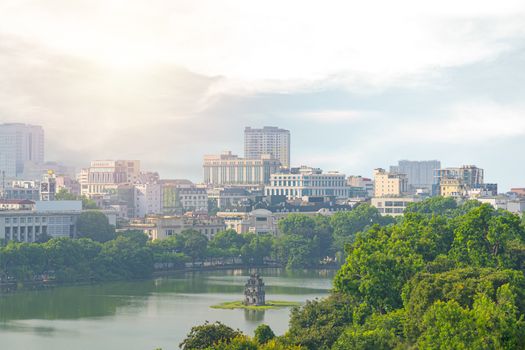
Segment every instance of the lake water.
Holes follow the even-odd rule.
[[[27,350],[37,349],[54,350],[100,350],[104,349],[151,350],[160,347],[164,350],[178,349],[178,345],[185,337],[192,326],[201,324],[205,321],[220,321],[234,328],[238,328],[250,336],[260,323],[269,324],[276,334],[283,334],[288,327],[290,308],[260,311],[213,309],[209,307],[226,301],[242,300],[243,287],[249,275],[247,270],[220,271],[187,273],[145,281],[112,283],[84,286],[60,287],[45,291],[19,292],[7,295],[0,295],[0,349]],[[328,295],[334,271],[287,271],[279,269],[260,269],[266,285],[266,300],[303,301]]]

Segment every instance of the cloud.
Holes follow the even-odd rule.
[[[56,50],[75,56],[86,57],[116,70],[133,70],[168,62],[204,76],[220,76],[224,78],[209,91],[224,93],[278,92],[317,87],[316,81],[340,84],[354,91],[425,82],[423,77],[440,68],[458,66],[494,58],[510,49],[506,39],[524,36],[525,30],[525,7],[521,1],[499,1],[497,6],[489,2],[469,0],[460,3],[451,0],[430,4],[414,0],[353,2],[339,1],[315,2],[274,0],[256,3],[237,0],[217,1],[213,0],[183,1],[154,0],[129,2],[118,0],[54,0],[50,2],[5,0],[0,7],[0,31],[39,41]]]
[[[411,122],[400,126],[395,134],[407,139],[450,144],[465,144],[475,142],[489,142],[493,140],[525,136],[525,105],[502,105],[489,101],[466,101],[449,107],[439,115],[427,121]]]

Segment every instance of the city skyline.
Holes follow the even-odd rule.
[[[46,129],[48,160],[60,160],[78,167],[93,159],[143,159],[145,168],[158,170],[165,177],[201,179],[201,155],[230,149],[236,154],[242,154],[242,126],[277,125],[292,132],[292,166],[309,165],[369,177],[375,167],[386,167],[400,159],[440,159],[445,167],[473,163],[487,170],[487,182],[498,182],[502,190],[524,186],[525,165],[513,155],[525,147],[523,51],[525,7],[520,1],[504,1],[497,4],[474,2],[427,4],[412,1],[351,4],[332,3],[320,5],[300,3],[302,11],[298,12],[295,2],[285,5],[272,2],[257,5],[238,2],[197,2],[139,1],[131,5],[121,1],[54,1],[48,8],[37,1],[4,1],[0,6],[0,68],[4,78],[0,85],[0,121],[39,124]],[[120,13],[118,20],[109,13],[107,6]]]

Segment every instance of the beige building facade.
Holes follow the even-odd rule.
[[[383,169],[379,168],[374,170],[374,197],[402,196],[408,192],[408,179],[405,174],[391,173]]]

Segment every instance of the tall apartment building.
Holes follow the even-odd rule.
[[[464,165],[460,167],[453,167],[438,169],[435,172],[436,182],[439,183],[443,179],[457,179],[461,180],[464,185],[471,187],[478,185],[482,185],[484,182],[484,170],[474,165]]]
[[[216,186],[231,185],[259,185],[268,184],[270,180],[270,175],[279,171],[281,165],[280,161],[267,154],[263,155],[256,159],[240,158],[229,151],[218,155],[210,155],[204,156],[203,168],[204,170],[204,183]]]
[[[447,197],[465,197],[469,191],[476,189],[482,192],[485,191],[497,192],[497,184],[484,184],[484,170],[473,165],[464,165],[461,167],[455,167],[439,169],[435,170],[435,175],[439,188],[439,195]]]
[[[400,196],[406,194],[408,191],[408,180],[406,174],[392,173],[386,171],[383,169],[379,168],[374,170],[374,197],[379,197]]]
[[[409,190],[414,193],[418,189],[428,189],[430,192],[437,183],[435,176],[435,171],[441,168],[441,162],[436,160],[422,161],[418,161],[400,160],[397,166],[390,166],[390,173],[406,174],[407,175]]]
[[[97,160],[92,161],[89,168],[82,169],[78,177],[81,188],[81,194],[89,196],[106,194],[110,191],[115,191],[119,185],[126,184],[132,184],[138,181],[140,177],[140,160]]]
[[[270,178],[270,185],[265,188],[265,193],[267,196],[274,195],[282,195],[287,197],[288,199],[299,198],[306,196],[348,198],[349,194],[349,188],[347,184],[345,175],[337,172],[333,172],[323,173],[321,169],[306,167],[304,166],[300,168],[292,168],[289,173],[280,173],[272,174]]]
[[[144,184],[134,184],[134,206],[135,204],[134,213],[135,217],[144,217],[147,215],[161,214],[162,210],[162,196],[161,192],[162,188],[161,184],[153,183],[148,183]]]
[[[26,164],[40,164],[44,162],[44,129],[40,126],[23,124],[19,123],[7,123],[5,124],[0,124],[0,176],[3,171],[7,178],[14,178],[19,177],[23,174]]]
[[[244,157],[247,159],[258,159],[265,154],[269,154],[274,158],[279,160],[284,168],[290,168],[290,131],[276,127],[265,126],[261,129],[246,127],[244,133]]]

